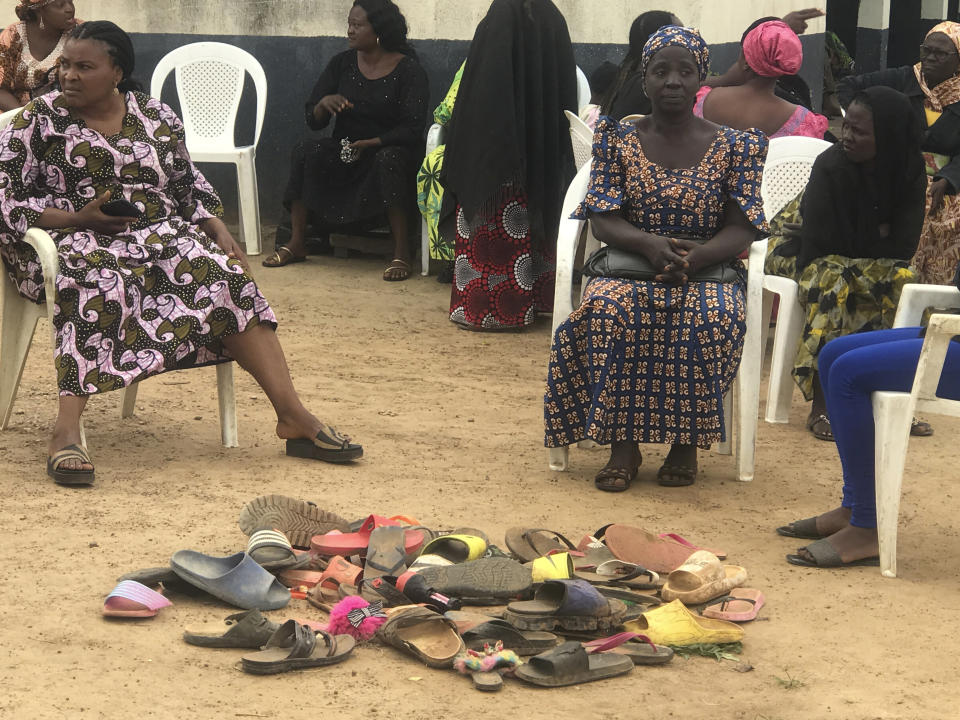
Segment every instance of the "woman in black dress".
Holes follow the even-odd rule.
[[[423,132],[427,118],[428,79],[407,39],[406,21],[392,0],[355,0],[348,17],[349,50],[334,56],[320,77],[305,107],[308,127],[320,131],[336,118],[332,137],[301,143],[294,149],[291,172],[283,203],[291,212],[292,230],[290,243],[280,246],[262,263],[268,267],[278,267],[305,260],[305,232],[308,216],[321,226],[353,230],[370,229],[387,218],[394,241],[394,260],[384,273],[384,280],[405,280],[409,275],[408,211],[414,197],[416,167],[422,157]]]

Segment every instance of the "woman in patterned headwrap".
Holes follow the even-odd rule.
[[[708,48],[697,31],[670,25],[657,31],[644,46],[641,73],[653,113],[633,124],[602,117],[597,125],[589,190],[575,217],[590,219],[595,237],[636,265],[646,261],[648,279],[628,279],[626,261],[608,263],[606,272],[589,280],[580,306],[555,331],[545,397],[545,446],[564,447],[584,439],[611,446],[610,460],[594,479],[599,490],[625,491],[636,476],[642,458],[637,443],[664,443],[672,446],[658,474],[659,483],[672,486],[693,484],[697,470],[697,450],[724,440],[722,399],[738,370],[745,332],[745,277],[738,257],[765,228],[760,189],[768,141],[761,133],[720,126],[693,115],[694,98],[709,68]]]
[[[922,143],[928,176],[927,212],[918,247],[913,262],[920,282],[950,285],[960,258],[960,200],[956,197],[960,186],[960,23],[942,22],[932,28],[926,36],[920,48],[920,61],[914,65],[888,69],[842,80],[837,88],[840,101],[845,108],[860,90],[879,85],[891,87],[907,95],[924,132]]]
[[[15,10],[20,21],[9,26],[0,35],[0,110],[8,110],[25,105],[30,99],[51,89],[56,79],[56,68],[69,33],[80,21],[76,20],[73,0],[19,0]]]
[[[363,450],[307,412],[294,389],[275,331],[276,317],[249,274],[246,259],[223,222],[220,198],[189,159],[182,122],[168,106],[142,93],[132,79],[134,52],[129,36],[110,21],[94,21],[75,28],[64,48],[58,76],[64,90],[47,93],[29,102],[0,135],[0,254],[5,272],[24,298],[56,304],[54,361],[60,393],[58,415],[49,446],[47,472],[58,484],[87,486],[94,481],[94,466],[81,440],[80,418],[90,396],[123,388],[165,371],[235,360],[262,386],[277,414],[276,434],[286,440],[286,454],[340,463],[360,457]],[[21,238],[30,227],[46,228],[56,244],[59,260],[54,297],[45,297],[44,279],[37,255]],[[109,199],[127,201],[118,214],[103,212]]]

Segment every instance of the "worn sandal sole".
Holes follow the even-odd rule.
[[[443,594],[453,596],[465,601],[469,599],[512,599],[527,593],[531,590],[533,583],[531,570],[511,559],[493,557],[447,566],[425,568],[419,572],[428,586]]]
[[[335,513],[326,511],[310,503],[280,495],[264,495],[247,503],[241,511],[238,522],[243,533],[249,536],[259,529],[266,527],[282,531],[294,546],[309,548],[311,538],[315,535],[322,535],[334,530],[346,532],[350,523]]]
[[[608,599],[610,614],[603,616],[560,616],[552,614],[531,614],[517,613],[508,609],[504,612],[503,619],[521,630],[544,630],[549,631],[558,627],[563,630],[580,631],[593,631],[606,632],[621,625],[628,609],[624,603],[616,599]]]

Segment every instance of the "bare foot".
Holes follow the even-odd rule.
[[[48,457],[72,444],[81,445],[81,438],[79,425],[62,428],[58,426],[54,428],[54,432],[48,445]],[[78,458],[67,458],[59,464],[58,469],[78,471],[81,470],[93,470],[94,466],[91,463],[83,462]]]
[[[851,511],[849,508],[839,507],[816,517],[816,528],[821,537],[828,537],[848,527],[851,515]]]
[[[878,535],[876,528],[861,528],[847,524],[845,527],[829,535],[826,539],[837,552],[844,563],[848,563],[868,558],[876,557],[879,553]],[[799,548],[797,555],[811,562],[815,561],[812,555],[804,548]]]

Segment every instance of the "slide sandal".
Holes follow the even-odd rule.
[[[545,687],[557,687],[583,683],[618,676],[632,671],[635,665],[630,658],[612,653],[589,654],[581,643],[576,641],[568,641],[551,650],[531,658],[515,670],[515,676],[526,682]]]
[[[225,557],[211,557],[192,550],[181,550],[174,554],[170,562],[172,569],[184,580],[231,605],[245,609],[273,610],[285,607],[290,601],[290,591],[271,574],[255,562],[250,556],[243,552]]]
[[[133,618],[147,618],[156,616],[159,610],[172,604],[166,597],[138,582],[130,580],[120,581],[106,598],[103,606],[102,613],[104,617]]]
[[[364,521],[357,532],[346,533],[334,532],[314,536],[310,542],[311,551],[315,554],[328,556],[338,555],[345,557],[358,554],[365,556],[372,532],[376,527],[393,526],[401,527],[399,522],[388,518],[371,514]],[[403,549],[406,555],[413,554],[422,547],[424,540],[424,533],[419,530],[404,530]]]
[[[355,639],[348,635],[332,635],[322,630],[318,631],[288,619],[273,635],[262,651],[241,657],[242,669],[248,673],[262,675],[282,673],[292,670],[309,668],[335,664],[346,660],[356,645]]]
[[[738,588],[728,595],[708,604],[701,612],[702,616],[732,622],[747,622],[756,618],[760,609],[764,606],[765,600],[763,593],[759,590],[748,588]]]
[[[465,650],[463,641],[457,632],[455,623],[444,616],[422,607],[414,605],[398,608],[388,611],[388,620],[378,628],[377,635],[382,641],[415,657],[430,667],[439,668],[451,668],[455,658]]]
[[[263,568],[272,572],[285,569],[291,569],[308,565],[312,558],[308,552],[299,555],[295,553],[289,540],[284,533],[278,530],[264,529],[253,533],[249,538],[246,552]]]
[[[555,646],[559,639],[557,635],[548,632],[522,631],[504,620],[498,619],[492,619],[461,633],[466,647],[473,650],[482,650],[485,645],[493,646],[498,642],[502,643],[503,648],[514,651],[518,656],[535,655]]]
[[[620,624],[627,609],[622,601],[605,597],[586,581],[575,579],[549,580],[538,587],[533,600],[510,603],[504,615],[505,620],[522,630],[551,630],[559,625],[563,630],[607,630]]]
[[[184,641],[192,645],[210,648],[237,648],[260,649],[267,643],[280,626],[268,620],[257,610],[250,610],[240,613],[232,614],[223,620],[228,629],[222,633],[222,626],[199,629],[186,629],[183,634]]]

